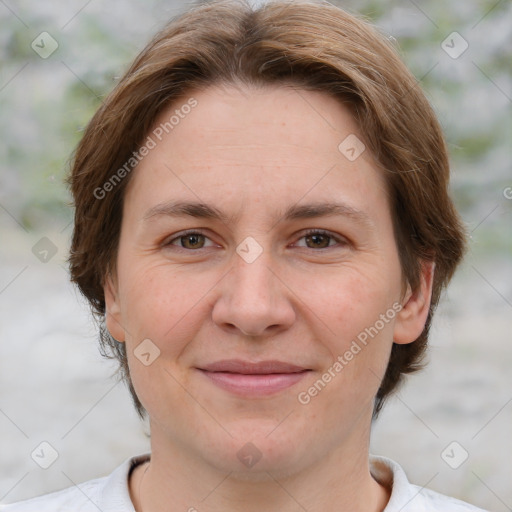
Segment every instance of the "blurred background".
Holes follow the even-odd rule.
[[[178,1],[76,0],[54,3],[25,0],[0,0],[0,501],[6,503],[59,489],[108,473],[130,456],[149,451],[147,427],[138,420],[125,387],[112,377],[116,366],[98,355],[96,329],[84,300],[69,283],[66,260],[72,226],[70,198],[64,182],[70,156],[92,114],[138,52],[165,22],[188,6]],[[425,1],[400,0],[390,1],[347,0],[333,2],[350,11],[366,16],[393,40],[434,107],[445,130],[452,160],[452,193],[471,235],[470,252],[444,297],[432,331],[428,368],[411,377],[374,424],[371,452],[397,459],[413,482],[499,512],[512,510],[512,169],[512,4],[509,0]],[[45,452],[45,462],[36,455]],[[56,458],[47,469],[41,467]]]

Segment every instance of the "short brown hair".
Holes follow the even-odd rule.
[[[69,180],[76,208],[70,259],[71,276],[101,320],[105,314],[104,282],[108,273],[114,270],[122,218],[123,195],[132,173],[124,172],[120,180],[98,199],[98,192],[130,158],[143,142],[159,113],[190,90],[205,88],[214,84],[243,84],[255,86],[286,85],[326,93],[349,105],[367,146],[380,166],[387,182],[396,239],[404,281],[414,290],[419,286],[421,262],[434,260],[436,264],[431,305],[424,331],[413,343],[393,346],[386,373],[376,396],[374,415],[378,413],[384,401],[404,375],[418,369],[427,344],[429,327],[442,290],[451,277],[464,252],[465,239],[461,224],[448,193],[449,167],[446,147],[438,121],[415,79],[402,62],[390,42],[367,22],[327,3],[301,1],[274,1],[255,9],[246,1],[222,0],[199,5],[171,21],[143,50],[92,118],[76,151]],[[101,321],[100,336],[104,354],[119,358],[121,373],[128,385],[138,412],[143,417],[144,411],[130,380],[124,343],[114,341]]]

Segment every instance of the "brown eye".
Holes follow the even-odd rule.
[[[306,244],[309,248],[325,248],[329,246],[332,237],[328,235],[320,233],[315,233],[317,234],[313,234],[305,236]]]
[[[204,235],[198,233],[194,233],[181,236],[176,240],[180,240],[182,247],[188,249],[199,249],[203,247],[205,242],[205,238]]]
[[[168,248],[175,247],[192,251],[210,247],[214,245],[210,239],[205,235],[199,231],[193,230],[189,230],[191,231],[186,231],[164,242],[163,246]]]
[[[344,237],[331,233],[331,232],[319,229],[310,229],[303,233],[299,240],[297,246],[309,249],[323,249],[339,247],[340,248],[347,246],[348,242]]]

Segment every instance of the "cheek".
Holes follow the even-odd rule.
[[[316,285],[305,282],[301,285],[304,295],[302,296],[305,303],[314,311],[321,322],[317,320],[315,324],[324,325],[334,345],[338,344],[341,350],[347,342],[357,337],[359,333],[372,326],[379,320],[381,314],[385,314],[399,297],[400,287],[399,276],[390,269],[388,274],[385,270],[376,269],[369,266],[357,268],[341,268],[329,278],[316,280]],[[384,326],[379,325],[379,331],[388,334],[392,331],[392,322],[388,321]],[[394,318],[393,312],[390,312],[389,317]],[[322,286],[317,285],[321,282]]]
[[[191,291],[177,276],[160,266],[134,269],[125,275],[126,286],[124,292],[123,316],[127,327],[126,345],[130,375],[133,385],[142,404],[154,419],[164,418],[173,413],[177,407],[181,410],[182,403],[186,398],[179,383],[186,385],[187,376],[180,364],[181,357],[201,324],[198,320],[200,290]]]
[[[179,340],[181,332],[188,326],[198,325],[190,320],[196,313],[194,306],[199,303],[204,294],[203,290],[195,283],[192,275],[185,279],[175,272],[171,271],[163,265],[156,265],[130,269],[124,276],[125,288],[121,291],[124,298],[122,314],[129,332],[127,338],[135,342],[139,339],[150,338],[160,345],[166,340],[171,339]],[[162,345],[161,350],[166,349]]]
[[[151,402],[161,395],[163,389],[168,390],[178,401],[183,393],[177,382],[186,385],[189,377],[186,370],[192,342],[197,339],[199,330],[204,327],[210,306],[207,292],[214,286],[218,279],[215,275],[197,274],[171,269],[165,262],[152,265],[125,267],[124,280],[122,316],[126,327],[126,346],[131,377],[135,388],[144,406],[149,410]],[[149,350],[142,349],[149,339]],[[146,367],[147,359],[154,361]],[[149,352],[151,356],[141,356]]]
[[[333,428],[342,419],[347,410],[363,410],[370,405],[377,391],[386,368],[393,340],[393,328],[397,312],[393,307],[400,295],[400,278],[399,267],[395,268],[390,264],[384,267],[372,265],[341,269],[329,279],[322,280],[325,286],[320,289],[310,285],[305,297],[310,296],[310,304],[321,321],[315,320],[315,324],[320,327],[316,336],[325,351],[324,367],[317,377],[321,379],[321,383],[313,384],[314,389],[303,389],[308,396],[303,397],[306,401],[309,395],[317,410],[327,410],[328,421],[333,421]],[[333,403],[339,406],[333,408]]]

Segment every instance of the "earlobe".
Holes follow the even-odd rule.
[[[399,312],[395,323],[393,341],[398,344],[405,344],[413,342],[420,336],[424,328],[428,316],[431,300],[435,264],[432,260],[428,262],[423,262],[421,268],[420,284],[417,289],[413,291],[409,289],[404,298],[401,311]]]
[[[112,337],[119,342],[125,342],[125,331],[122,325],[121,310],[118,290],[115,281],[110,273],[105,280],[104,286],[105,304],[105,323],[108,330]]]

